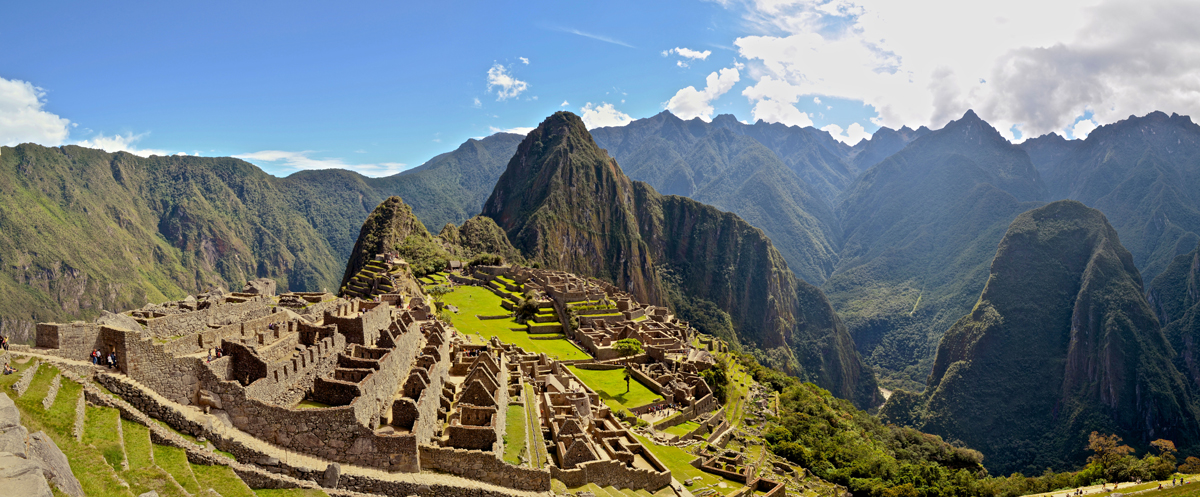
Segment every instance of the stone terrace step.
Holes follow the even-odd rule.
[[[189,420],[202,426],[210,426],[217,435],[258,453],[286,462],[290,466],[313,472],[323,472],[330,462],[312,456],[286,450],[259,439],[226,424],[216,416],[203,414],[197,409],[180,405],[165,398],[136,381],[122,375],[109,375],[132,386],[161,405],[167,406]],[[479,489],[516,496],[526,496],[545,495],[536,492],[520,491],[451,475],[432,473],[390,473],[381,470],[345,464],[341,464],[342,474],[372,478],[384,481],[402,482],[414,485],[441,485],[459,487],[470,493],[467,489]]]

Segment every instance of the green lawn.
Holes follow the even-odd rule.
[[[120,412],[115,408],[87,406],[85,413],[85,425],[83,443],[92,445],[98,449],[110,465],[117,471],[122,470],[125,457],[121,443],[118,438],[117,425],[120,421]]]
[[[537,339],[533,339],[524,331],[516,331],[509,329],[522,326],[509,319],[479,320],[475,315],[488,316],[508,314],[501,304],[502,299],[483,287],[462,285],[457,287],[445,296],[443,301],[460,309],[453,319],[453,326],[469,336],[479,334],[485,341],[496,335],[502,342],[513,344],[531,353],[544,353],[553,358],[560,360],[582,360],[591,357],[568,341],[563,334],[539,334]]]
[[[199,485],[192,472],[184,450],[173,447],[158,445],[153,445],[153,452],[155,464],[167,472],[188,492],[192,494],[200,493]]]
[[[661,431],[678,436],[683,436],[700,427],[700,425],[692,421],[688,421]]]
[[[727,495],[743,487],[743,484],[701,471],[690,465],[690,461],[698,457],[679,448],[671,446],[660,446],[639,435],[635,435],[641,443],[649,450],[672,472],[672,476],[677,480],[681,481],[695,477],[701,477],[701,482],[689,488],[692,492],[696,492],[701,488],[711,488],[721,494]],[[726,488],[712,487],[707,487],[722,481],[726,483]]]
[[[200,465],[192,464],[191,467],[196,478],[202,488],[212,488],[218,490],[222,497],[255,497],[254,493],[228,466],[214,465]]]
[[[149,430],[146,426],[123,419],[121,420],[127,457],[130,469],[138,469],[147,468],[153,466],[151,458],[151,446]]]
[[[293,408],[300,409],[314,409],[325,408],[330,407],[330,405],[310,400],[302,400]]]
[[[525,409],[523,405],[511,404],[507,407],[506,428],[504,439],[505,446],[504,453],[504,460],[509,463],[514,464],[519,464],[519,456],[526,447],[526,430]]]
[[[635,379],[631,380],[629,384],[629,390],[627,394],[623,370],[619,369],[604,371],[579,369],[573,366],[569,366],[570,370],[589,387],[598,393],[607,405],[614,411],[640,406],[653,402],[661,397]]]

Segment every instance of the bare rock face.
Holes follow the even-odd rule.
[[[132,331],[141,330],[141,325],[129,315],[112,313],[107,311],[102,311],[102,316],[96,319],[97,324],[105,325]]]
[[[0,453],[0,491],[7,495],[34,497],[53,497],[53,493],[43,475],[41,467],[35,462],[11,453]]]
[[[248,281],[244,287],[242,293],[248,293],[266,296],[274,296],[276,292],[276,284],[275,280],[268,278],[260,278],[254,280]]]
[[[0,393],[0,452],[8,452],[23,458],[26,457],[26,451],[25,440],[28,434],[27,430],[20,424],[20,413],[12,400],[5,393]]]
[[[86,497],[80,483],[71,471],[68,459],[46,433],[40,431],[30,436],[28,440],[28,447],[30,459],[36,462],[42,468],[44,476],[50,481],[62,492],[73,497]]]

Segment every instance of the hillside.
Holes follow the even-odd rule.
[[[1139,450],[1145,450],[1152,439],[1164,438],[1176,441],[1185,453],[1194,450],[1199,412],[1183,377],[1171,363],[1172,352],[1142,291],[1141,278],[1129,252],[1122,247],[1117,234],[1102,213],[1073,201],[1059,201],[1022,214],[1014,220],[997,249],[987,284],[973,309],[961,318],[942,338],[928,389],[921,395],[897,391],[880,411],[884,419],[961,441],[983,452],[990,470],[1003,474],[1019,470],[1028,474],[1048,467],[1061,469],[1083,465],[1088,432],[1115,433]]]
[[[283,179],[268,175],[253,165],[237,159],[176,156],[148,158],[71,146],[51,148],[30,144],[0,148],[0,223],[6,235],[0,243],[0,260],[7,261],[0,273],[0,287],[8,297],[0,306],[0,333],[20,342],[31,338],[33,322],[94,318],[103,309],[134,308],[220,287],[239,291],[246,280],[265,276],[277,280],[280,290],[337,290],[363,220],[384,198],[402,192],[413,192],[415,214],[439,228],[447,222],[461,223],[475,214],[520,138],[517,134],[497,134],[481,140],[470,140],[453,152],[440,155],[417,169],[387,178],[369,178],[344,170],[301,171]]]
[[[592,130],[597,145],[608,150],[632,179],[644,181],[661,193],[684,196],[732,212],[767,234],[796,273],[810,283],[821,284],[836,266],[841,233],[831,207],[833,199],[850,181],[852,173],[842,159],[844,151],[824,133],[811,128],[785,127],[777,129],[765,123],[745,125],[726,115],[719,116],[710,124],[697,119],[685,121],[665,111],[651,118],[636,120],[625,126]],[[772,144],[774,149],[767,147],[760,139]]]
[[[881,382],[889,388],[921,389],[929,373],[939,338],[946,329],[970,309],[987,280],[987,267],[1006,228],[1013,218],[1036,205],[1046,192],[1026,153],[1008,142],[986,123],[970,112],[942,129],[928,133],[865,172],[847,192],[839,208],[845,239],[838,269],[822,288],[845,320],[863,358],[881,374]]]
[[[683,197],[660,195],[647,184],[629,180],[614,160],[598,147],[576,115],[561,111],[549,117],[525,138],[484,207],[483,215],[493,218],[527,259],[548,267],[606,279],[647,302],[673,304],[681,316],[700,328],[756,350],[771,363],[808,379],[862,406],[872,406],[877,395],[873,375],[862,367],[842,324],[819,290],[798,280],[765,234],[734,215]]]
[[[1132,254],[1146,282],[1150,282],[1177,256],[1190,251],[1200,239],[1200,127],[1186,116],[1153,112],[1141,117],[1132,116],[1125,120],[1097,128],[1082,141],[1066,141],[1054,136],[1042,137],[1022,144],[1030,153],[1047,184],[1051,199],[1075,199],[1104,212]]]

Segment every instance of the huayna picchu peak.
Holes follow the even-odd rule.
[[[796,278],[768,238],[732,213],[723,212],[685,197],[659,195],[650,185],[628,179],[616,162],[597,146],[579,117],[567,112],[556,112],[527,135],[485,205],[483,214],[496,220],[527,258],[544,266],[601,278],[645,301],[670,306],[703,330],[758,352],[764,361],[810,380],[864,408],[877,404],[878,393],[872,372],[863,366],[843,325],[820,290]]]

